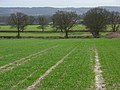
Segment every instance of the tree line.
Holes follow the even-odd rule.
[[[107,9],[97,8],[92,8],[94,9],[90,9],[87,13],[84,14],[82,18],[84,20],[81,23],[85,25],[87,29],[91,32],[94,38],[99,38],[100,34],[99,35],[100,31],[102,31],[106,30],[107,25],[111,25],[112,31],[114,32],[118,31],[118,30],[120,26],[120,13],[112,11],[112,12],[105,10]],[[65,32],[65,38],[68,38],[68,33],[72,27],[79,23],[81,18],[80,15],[79,15],[75,12],[59,11],[58,11],[52,16],[51,17],[51,23],[49,24],[53,25],[51,26],[57,30],[55,31],[60,30],[62,31],[60,32]],[[20,38],[20,32],[25,30],[25,29],[27,25],[32,25],[34,23],[35,19],[33,16],[29,16],[23,13],[19,12],[11,14],[8,20],[8,24],[12,26],[13,27],[17,28],[18,33],[17,37]],[[48,19],[44,16],[39,16],[38,18],[37,16],[37,21],[39,25],[39,29],[40,27],[42,30],[43,32],[45,29],[46,25],[48,25]]]

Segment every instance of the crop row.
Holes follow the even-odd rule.
[[[102,43],[98,42],[97,45],[98,50],[100,59],[101,66],[102,72],[103,70],[103,75],[105,80],[106,88],[109,90],[119,90],[120,88],[120,40],[115,39],[114,41],[113,39],[112,43],[109,39],[109,41],[103,40],[103,41]]]
[[[16,60],[18,60],[29,55],[39,52],[49,47],[51,47],[57,45],[57,44],[50,41],[45,41],[43,42],[42,40],[36,43],[35,41],[33,42],[32,42],[33,40],[25,42],[26,41],[17,40],[19,41],[12,40],[14,41],[8,42],[4,42],[6,43],[2,42],[0,44],[1,48],[0,46],[0,55],[1,53],[0,60],[0,66],[2,66],[6,64],[10,63]]]
[[[0,76],[0,86],[2,90],[11,89],[15,89],[20,90],[25,88],[29,85],[33,83],[34,79],[35,80],[41,75],[48,69],[57,62],[67,53],[74,47],[76,46],[74,45],[70,45],[72,46],[66,45],[65,46],[63,45],[59,46],[58,48],[54,48],[50,50],[46,53],[41,56],[38,55],[37,57],[30,60],[24,63],[5,73],[2,73]],[[62,48],[67,48],[63,50],[62,49]]]
[[[48,75],[48,77],[44,78],[46,79],[42,81],[37,89],[40,90],[44,90],[42,89],[49,90],[86,90],[93,89],[95,88],[94,77],[94,61],[95,60],[91,59],[94,54],[94,53],[89,46],[90,45],[83,44],[79,44],[78,48],[69,56],[67,57],[63,63],[56,68],[53,72]]]
[[[12,39],[8,40],[0,40],[0,67],[5,66],[3,65],[7,65],[10,67],[5,67],[6,72],[2,69],[0,69],[0,90],[19,90],[28,88],[30,86],[49,69],[58,62],[62,59],[72,50],[76,47],[76,48],[71,54],[67,56],[61,64],[60,64],[40,82],[38,87],[35,89],[42,90],[62,90],[60,89],[67,90],[95,90],[95,75],[94,71],[95,63],[95,53],[94,49],[96,48],[98,50],[98,54],[100,62],[100,67],[102,71],[103,77],[105,79],[105,83],[107,90],[115,90],[113,89],[119,90],[120,88],[120,71],[119,73],[120,67],[120,40],[118,39],[60,39],[50,40],[28,39]],[[20,61],[21,62],[18,61],[22,58],[25,58]],[[38,53],[41,51],[44,51],[45,50],[45,52]],[[10,63],[14,63],[13,64],[9,66]],[[50,48],[53,47],[55,48]],[[28,56],[31,55],[30,57]]]

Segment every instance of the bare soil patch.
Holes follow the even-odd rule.
[[[96,60],[95,65],[95,69],[94,67],[95,74],[95,78],[96,90],[106,90],[106,89],[103,76],[102,75],[102,71],[100,67],[102,67],[100,65],[98,53],[97,49],[95,49],[95,62]]]
[[[120,38],[120,32],[113,32],[109,34],[105,37],[110,38]]]

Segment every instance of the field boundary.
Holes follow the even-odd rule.
[[[63,33],[65,32],[57,31],[40,31],[30,30],[26,30],[24,31],[20,31],[20,33]],[[5,33],[17,33],[19,31],[15,30],[0,30],[0,32]],[[90,32],[90,30],[71,30],[68,32]],[[113,32],[111,31],[99,31],[102,32]]]
[[[27,90],[35,90],[39,85],[41,81],[51,73],[54,69],[66,59],[77,47],[74,48],[68,53],[59,61],[54,65],[50,68],[42,75],[30,86],[27,87]]]
[[[22,64],[19,63],[23,61],[25,62],[27,61],[24,61],[24,60],[28,59],[27,60],[29,59],[29,61],[31,57],[32,58],[33,56],[33,58],[40,54],[44,53],[49,50],[53,48],[59,47],[57,46],[52,46],[52,47],[45,49],[33,54],[31,54],[23,58],[17,60],[11,63],[9,63],[5,65],[0,67],[0,72],[2,72],[2,73],[6,71],[11,70],[12,67],[12,69],[15,68],[10,66],[18,65],[17,66]]]
[[[94,70],[95,74],[95,82],[96,90],[106,90],[104,79],[102,73],[102,71],[100,67],[101,67],[99,60],[98,50],[96,48],[95,51],[95,66]]]
[[[62,36],[36,36],[33,35],[29,36],[20,36],[19,38],[38,38],[45,39],[51,39],[49,38],[54,39],[63,39],[66,37]],[[16,33],[16,35],[11,36],[13,35],[6,36],[8,35],[1,35],[0,38],[17,38],[19,37],[17,37],[17,33],[19,32],[16,30],[0,30],[1,33]],[[49,33],[64,33],[66,32],[56,31],[38,31],[30,30],[26,30],[24,31],[20,31],[20,33],[46,33],[44,34]],[[71,30],[67,32],[70,33],[75,33],[76,32],[81,33],[86,32],[84,33],[88,33],[91,31],[89,30]],[[92,38],[92,36],[83,36],[79,35],[81,36],[69,36],[69,38]],[[102,32],[113,32],[111,31],[99,31]]]

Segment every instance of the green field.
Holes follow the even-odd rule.
[[[52,69],[51,68],[52,71],[43,79],[41,81],[35,89],[38,90],[95,90],[95,74],[94,70],[95,62],[95,47],[98,51],[98,53],[100,61],[102,73],[105,80],[106,88],[108,90],[119,90],[120,88],[120,52],[120,39],[58,39],[53,39],[55,40],[49,39],[44,40],[40,39],[1,39],[0,42],[0,90],[21,90],[26,89],[34,83],[40,76],[44,75],[44,73],[57,63],[62,60],[62,62]]]
[[[41,32],[43,33],[27,33],[21,32],[20,36],[23,37],[29,37],[30,36],[37,37],[41,36],[42,37],[64,37],[65,35],[65,33],[63,32],[57,32],[47,33]],[[88,32],[69,32],[68,36],[69,34],[69,37],[76,36],[83,36],[83,37],[87,36],[92,37],[92,34]],[[17,33],[0,33],[0,36],[17,36]],[[105,36],[107,33],[102,33],[101,35]]]
[[[41,31],[41,29],[37,28],[40,26],[38,25],[29,25],[24,29],[26,30],[39,31]],[[16,30],[16,28],[11,28],[11,26],[7,25],[1,25],[0,28],[0,30]],[[83,25],[77,25],[73,27],[72,30],[85,30],[85,26]],[[48,25],[47,27],[46,25],[45,31],[53,31],[55,30],[51,27],[53,26]]]
[[[29,25],[24,29],[27,30],[32,31],[30,30],[35,31],[43,31],[37,27],[39,27],[39,25]],[[11,28],[11,26],[7,25],[0,25],[0,30],[18,30],[15,28]],[[76,25],[72,28],[70,29],[72,30],[86,30],[86,27],[83,25]],[[49,26],[46,26],[45,31],[55,31],[54,27],[53,29],[51,25],[47,25]],[[111,26],[109,24],[107,27],[107,30],[111,30]],[[120,29],[120,28],[119,27],[119,29]]]
[[[27,33],[21,32],[21,37],[30,37],[28,36],[35,37],[64,37],[65,35],[65,33],[64,32],[60,32],[46,33]],[[92,37],[92,34],[88,32],[69,32],[69,37],[75,37],[73,36],[78,37]],[[28,25],[25,29],[25,31],[43,31],[37,27],[40,25]],[[9,26],[5,25],[1,25],[3,26],[0,26],[0,30],[3,31],[8,30],[17,31],[17,29],[15,28],[11,28],[11,26],[7,25]],[[77,25],[72,28],[70,29],[73,30],[86,30],[85,26],[83,25]],[[17,36],[17,33],[7,33],[9,32],[6,33],[0,32],[0,36]],[[45,31],[55,31],[55,28],[51,28],[53,27],[49,25],[45,28]],[[100,33],[101,37],[107,36],[106,35],[110,33],[108,32],[102,32]],[[111,30],[111,26],[110,28],[109,24],[107,30],[110,31]]]

